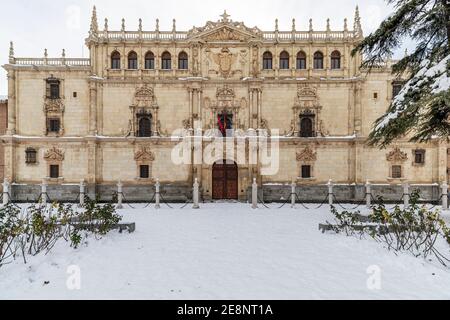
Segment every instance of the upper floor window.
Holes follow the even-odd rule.
[[[324,57],[322,53],[320,52],[316,52],[314,55],[314,69],[324,69]]]
[[[302,51],[297,54],[297,69],[302,70],[306,69],[306,54]]]
[[[301,116],[300,119],[300,137],[304,137],[306,138],[313,137],[315,136],[314,127],[314,117],[312,116]]]
[[[263,68],[264,70],[268,70],[273,69],[273,58],[272,53],[268,52],[265,52],[263,55]]]
[[[37,153],[36,149],[32,148],[27,148],[25,152],[26,154],[26,164],[36,164],[37,162]]]
[[[162,69],[164,70],[168,70],[172,69],[171,62],[171,54],[167,51],[162,54]]]
[[[331,69],[341,69],[341,55],[339,51],[333,51],[331,55]]]
[[[111,56],[111,69],[121,69],[121,57],[119,52],[115,51],[114,51]]]
[[[183,70],[187,70],[188,68],[188,57],[187,53],[183,52],[182,51],[179,55],[178,60],[178,69]]]
[[[280,69],[289,69],[289,62],[290,56],[289,58],[289,53],[285,51],[283,51],[280,55]]]
[[[151,137],[152,135],[151,128],[152,130],[152,119],[151,115],[146,115],[144,116],[138,116],[138,137]]]
[[[52,77],[46,80],[46,87],[47,85],[46,92],[47,90],[46,94],[47,98],[52,99],[60,99],[60,80],[57,79]]]
[[[133,51],[129,53],[128,58],[128,69],[130,69],[134,70],[138,69],[138,57],[136,53],[136,52]]]
[[[145,69],[150,70],[154,70],[155,68],[155,58],[153,52],[147,52],[147,53],[145,57]]]
[[[61,122],[59,118],[49,118],[47,124],[47,131],[50,133],[59,133],[61,128]]]
[[[393,90],[393,96],[394,98],[399,94],[403,87],[403,82],[399,81],[395,81],[392,86]]]
[[[414,164],[419,165],[421,165],[425,164],[425,150],[419,149],[418,150],[414,150]]]

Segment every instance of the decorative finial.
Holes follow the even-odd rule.
[[[173,19],[173,26],[172,31],[175,32],[176,32],[176,19]]]
[[[312,33],[313,29],[313,21],[311,18],[309,21],[309,31],[311,31]]]
[[[124,32],[125,30],[125,20],[126,19],[122,18],[122,22],[121,31]]]
[[[348,20],[346,17],[344,20],[344,31],[346,31],[347,33],[348,29]]]
[[[91,20],[90,30],[91,34],[97,34],[98,32],[98,26],[97,17],[96,6],[93,7],[93,8]]]
[[[65,49],[62,49],[62,58],[65,58],[66,56],[66,54]]]
[[[223,11],[225,12],[221,15],[222,19],[222,22],[225,23],[229,22],[229,19],[230,15],[228,15],[226,10]]]
[[[14,45],[12,41],[10,42],[9,55],[9,59],[12,60],[14,59],[14,54],[15,56],[14,49]]]
[[[360,7],[356,6],[355,14],[354,29],[355,33],[356,31],[356,36],[361,37],[363,36],[363,33],[361,23],[361,19],[360,15],[359,8]]]
[[[406,47],[405,52],[405,57],[409,56],[408,55],[408,50]]]
[[[159,19],[156,19],[156,30],[158,33],[159,29]]]
[[[293,19],[292,20],[292,31],[295,32],[296,30],[296,22],[295,18]]]
[[[275,31],[279,31],[279,21],[277,18],[275,21]]]
[[[108,20],[109,19],[105,18],[104,29],[105,32],[109,31],[108,30]]]
[[[44,49],[44,58],[46,58],[47,60],[48,56],[48,50],[46,49]]]
[[[327,22],[326,30],[327,32],[331,31],[330,23],[330,19],[328,17]]]
[[[139,31],[141,32],[143,29],[142,24],[142,20],[140,17],[139,22]]]

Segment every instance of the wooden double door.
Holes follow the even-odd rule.
[[[224,163],[218,163],[214,164],[213,169],[213,200],[238,200],[238,167],[236,163],[228,164],[224,160]]]

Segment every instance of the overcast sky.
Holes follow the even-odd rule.
[[[0,20],[0,65],[8,62],[9,41],[14,41],[16,57],[42,57],[46,47],[50,57],[59,57],[64,47],[68,57],[88,57],[88,51],[83,42],[89,29],[92,6],[96,4],[100,27],[102,30],[105,16],[109,19],[109,28],[120,30],[121,19],[126,18],[126,29],[137,30],[138,19],[142,17],[144,30],[153,30],[155,26],[155,19],[159,17],[161,30],[171,30],[173,18],[177,19],[177,29],[186,30],[196,26],[202,26],[209,20],[217,21],[225,9],[234,21],[242,21],[249,27],[258,26],[261,30],[274,30],[274,20],[278,17],[281,30],[291,30],[292,17],[297,20],[297,30],[307,30],[309,18],[313,18],[314,30],[325,30],[326,19],[330,17],[332,29],[342,30],[344,18],[349,18],[349,27],[353,27],[355,6],[359,3],[363,28],[366,35],[375,30],[383,19],[391,13],[392,9],[386,5],[385,0],[227,0],[220,1],[192,0],[128,0],[124,1],[110,0],[16,0],[12,1],[2,1],[2,16]],[[7,95],[6,73],[1,67],[0,76],[0,95]]]

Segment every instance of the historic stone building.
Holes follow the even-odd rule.
[[[345,19],[342,31],[332,31],[328,23],[325,31],[316,31],[311,20],[308,31],[297,31],[294,19],[290,31],[280,31],[276,20],[275,31],[262,31],[231,20],[225,12],[218,21],[186,31],[177,31],[175,19],[172,31],[161,31],[157,20],[155,31],[144,31],[140,20],[138,31],[127,30],[123,19],[121,31],[113,31],[108,29],[108,19],[99,27],[95,7],[86,44],[90,52],[90,59],[67,58],[64,51],[60,58],[49,58],[46,49],[43,58],[16,58],[11,44],[9,62],[3,66],[8,72],[9,85],[8,130],[3,138],[5,149],[5,177],[14,184],[13,197],[20,200],[37,198],[42,179],[47,179],[56,198],[74,199],[81,179],[88,184],[89,193],[110,197],[120,180],[124,185],[128,200],[149,200],[155,179],[160,179],[167,199],[182,199],[187,196],[195,178],[200,181],[204,199],[245,199],[254,177],[263,188],[265,199],[278,199],[290,193],[289,184],[295,180],[305,198],[320,200],[326,192],[325,184],[331,179],[338,185],[339,196],[348,200],[362,198],[364,184],[368,181],[379,185],[378,193],[392,194],[399,190],[398,185],[405,181],[423,186],[430,198],[438,196],[437,184],[447,180],[447,144],[437,140],[425,145],[415,145],[403,139],[384,151],[364,144],[375,120],[384,113],[401,86],[401,80],[392,75],[389,62],[380,65],[369,74],[360,68],[362,56],[351,56],[351,50],[364,38],[358,11],[351,29]],[[274,174],[264,175],[260,154],[255,162],[221,164],[208,162],[176,164],[173,160],[173,149],[181,142],[175,130],[184,129],[191,137],[201,127],[201,145],[204,149],[213,141],[238,140],[244,143],[244,157],[247,161],[253,147],[249,141],[255,134],[279,140],[279,168]],[[215,160],[235,159],[226,151],[214,154]]]

